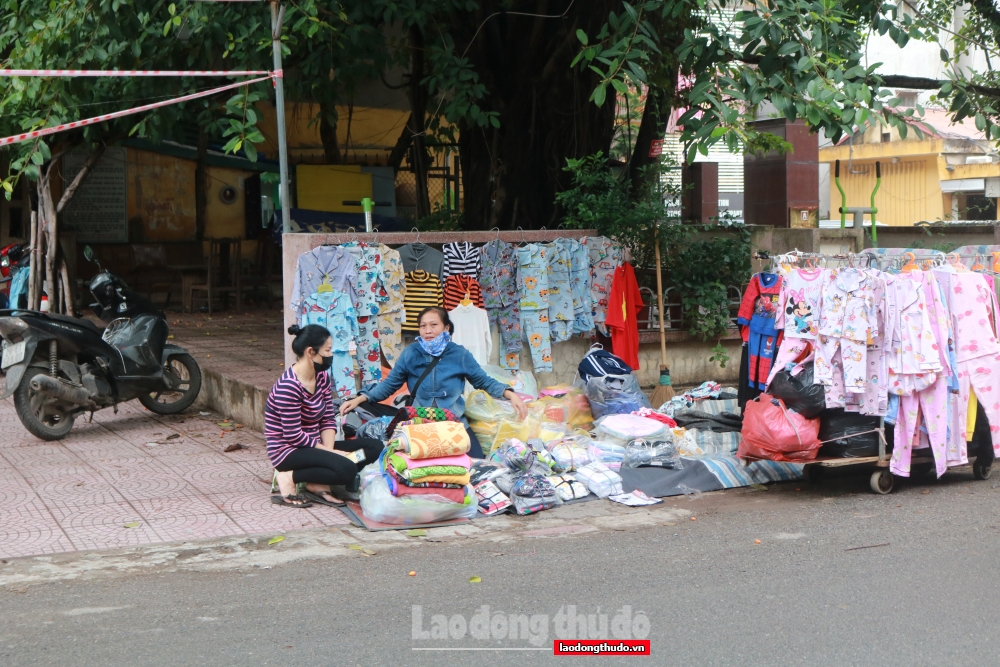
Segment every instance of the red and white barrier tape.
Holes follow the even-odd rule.
[[[179,71],[157,70],[56,70],[34,69],[0,69],[0,77],[133,77],[171,77],[184,76],[199,77],[248,76],[271,75],[271,71],[223,71],[207,70]]]
[[[212,89],[138,107],[68,123],[11,136],[0,139],[0,146],[5,146],[57,133],[63,131],[82,127],[166,106],[216,94],[228,90],[271,79],[270,75],[256,79],[235,83]]]

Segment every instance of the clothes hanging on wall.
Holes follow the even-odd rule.
[[[358,332],[356,343],[357,363],[363,390],[382,380],[378,316],[382,306],[390,299],[385,284],[385,270],[383,266],[384,253],[388,248],[382,244],[374,245],[352,242],[341,246],[356,258],[357,279],[356,288],[357,300],[356,304]]]
[[[470,304],[465,306],[460,305],[450,310],[449,315],[456,331],[452,336],[452,341],[464,347],[469,351],[480,366],[488,365],[492,349],[492,338],[488,316],[486,310]]]
[[[401,246],[397,249],[400,255],[406,273],[419,270],[424,271],[435,276],[443,281],[442,277],[444,261],[444,256],[442,252],[423,243],[416,242]]]
[[[605,324],[608,308],[608,302],[615,271],[624,262],[624,253],[621,247],[606,237],[585,237],[579,242],[587,248],[589,256],[593,321],[602,334],[609,335]]]
[[[520,306],[521,324],[529,349],[535,371],[552,372],[551,340],[549,319],[548,284],[549,249],[539,244],[530,244],[517,249],[518,257],[518,285],[520,296]]]
[[[478,248],[473,247],[470,242],[455,242],[444,244],[442,248],[444,258],[441,279],[446,280],[449,276],[460,275],[475,277],[480,273],[480,260],[481,256]]]
[[[357,268],[355,258],[350,253],[339,246],[320,246],[304,253],[298,258],[290,303],[290,307],[298,317],[300,308],[305,299],[315,294],[321,284],[325,284],[333,291],[344,292],[350,296],[352,303],[356,301]]]
[[[305,299],[300,307],[299,326],[314,324],[325,327],[331,333],[333,361],[329,372],[332,382],[332,390],[335,395],[345,398],[356,393],[354,362],[350,352],[350,344],[358,338],[357,312],[347,292],[328,290],[322,290]]]
[[[589,253],[587,247],[581,243],[571,239],[557,239],[555,243],[561,247],[570,259],[570,271],[574,318],[572,332],[576,334],[587,334],[595,329],[592,302]]]
[[[394,367],[403,351],[402,328],[405,317],[404,303],[406,290],[405,274],[399,252],[387,247],[382,256],[383,282],[386,290],[387,298],[380,306],[377,320],[382,353],[390,367]]]
[[[553,242],[549,244],[544,244],[548,255],[548,276],[547,274],[550,335],[553,343],[568,341],[572,337],[575,314],[571,283],[571,272],[572,260],[571,255],[565,245]]]
[[[474,277],[463,275],[451,275],[445,280],[443,300],[445,309],[450,311],[456,307],[468,295],[469,299],[479,308],[484,308],[484,304],[481,287],[478,281]]]
[[[437,275],[421,270],[417,270],[406,273],[406,292],[404,298],[404,304],[406,317],[402,326],[403,331],[412,332],[419,332],[418,317],[423,309],[434,306],[443,307],[443,302],[441,284]]]
[[[484,303],[491,325],[497,326],[501,341],[501,352],[499,356],[499,364],[503,369],[518,370],[520,352],[523,346],[518,291],[518,257],[516,247],[499,239],[485,243],[481,250],[479,281],[482,288]]]
[[[606,324],[611,331],[613,346],[613,352],[623,360],[636,372],[640,369],[638,354],[639,343],[638,326],[638,315],[643,307],[642,298],[635,277],[634,270],[630,264],[624,263],[615,270],[609,302]]]

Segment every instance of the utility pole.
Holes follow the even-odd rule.
[[[282,218],[282,232],[287,234],[291,231],[290,224],[289,174],[288,167],[283,78],[281,47],[281,36],[285,7],[276,0],[271,1],[273,65],[275,73],[276,107],[276,116],[278,139],[280,181],[279,190]]]

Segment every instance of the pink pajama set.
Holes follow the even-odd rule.
[[[784,337],[773,361],[767,381],[769,385],[778,371],[783,370],[804,352],[810,343],[815,343],[820,306],[823,269],[796,269],[787,273],[784,278],[775,325],[776,330],[784,330]],[[803,364],[813,360],[813,353],[809,353],[791,373],[797,375]]]
[[[956,417],[961,416],[960,432],[953,434],[954,442],[959,444],[961,455],[967,462],[965,417],[968,409],[969,389],[971,385],[989,421],[994,452],[1000,456],[1000,347],[994,329],[998,309],[995,295],[984,275],[970,272],[952,274],[950,292],[958,368],[959,393],[955,405]]]
[[[873,335],[877,333],[875,300],[874,277],[859,269],[852,268],[830,269],[824,277],[816,354],[815,375],[817,382],[829,387],[833,386],[835,377],[842,371],[844,390],[852,394],[862,394],[866,392],[868,372],[868,345],[874,342]]]
[[[890,362],[890,391],[901,396],[895,429],[895,446],[890,465],[891,473],[901,476],[909,476],[912,451],[920,445],[920,424],[925,426],[938,478],[946,472],[949,399],[948,379],[950,368],[946,352],[948,341],[948,312],[940,297],[937,281],[931,273],[913,271],[896,277],[894,284],[898,312],[897,333],[893,337],[893,353]]]

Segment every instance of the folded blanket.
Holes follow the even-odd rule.
[[[401,477],[416,481],[428,476],[461,476],[468,475],[469,469],[458,466],[430,466],[423,468],[415,469],[411,470],[397,471]]]
[[[416,469],[435,466],[460,467],[466,469],[470,469],[472,461],[470,457],[465,454],[425,459],[415,459],[401,452],[398,451],[393,453],[389,457],[389,462],[396,470],[401,472],[408,469]]]
[[[401,475],[401,479],[406,480],[411,485],[415,485],[421,483],[434,483],[455,484],[460,486],[464,486],[470,483],[471,476],[467,469],[463,474],[438,474],[426,475],[421,477],[411,478]]]
[[[726,412],[716,415],[696,409],[681,409],[675,411],[674,418],[678,425],[688,428],[711,430],[717,432],[740,432],[742,428],[742,416]]]
[[[403,485],[396,485],[393,489],[393,495],[397,497],[433,495],[439,496],[451,502],[458,504],[468,504],[472,500],[467,496],[465,488],[458,489],[442,488],[411,487]]]
[[[399,448],[413,459],[426,459],[466,454],[470,447],[470,439],[462,423],[450,421],[408,425],[397,429]]]

